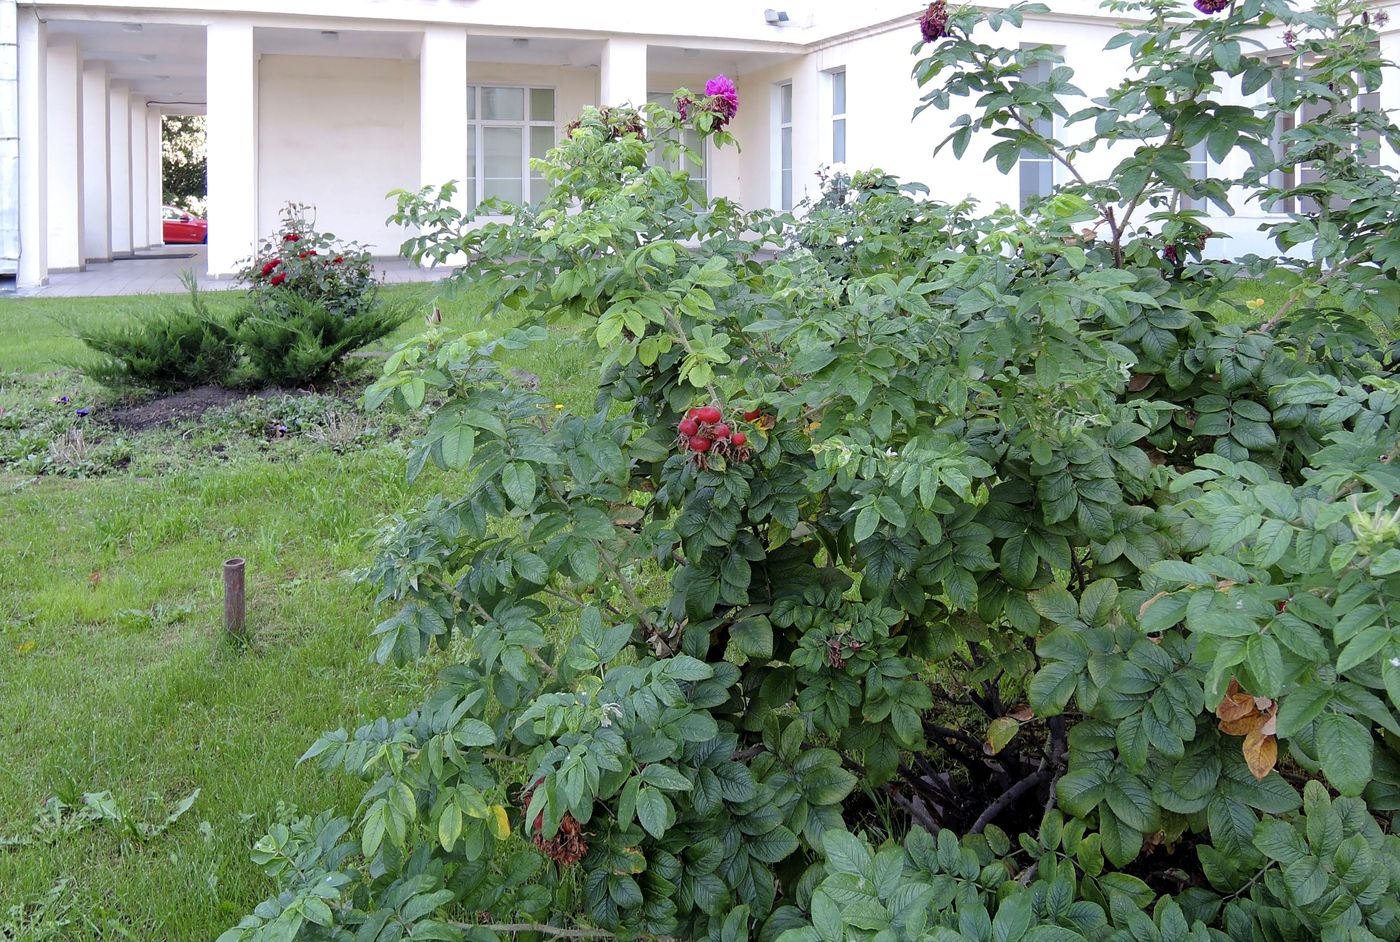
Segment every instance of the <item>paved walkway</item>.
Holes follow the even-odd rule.
[[[134,258],[119,259],[109,263],[92,263],[82,272],[53,273],[47,286],[16,291],[0,291],[0,296],[21,297],[97,297],[126,295],[183,293],[182,272],[196,272],[199,288],[206,290],[226,290],[238,287],[231,278],[212,278],[207,275],[206,247],[201,245],[169,245],[139,252]],[[445,277],[447,269],[424,269],[403,258],[376,258],[375,263],[377,271],[386,283],[431,282]]]

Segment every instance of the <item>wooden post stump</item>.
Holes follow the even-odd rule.
[[[238,557],[225,560],[223,571],[224,575],[224,626],[227,634],[240,643],[247,642],[245,619],[245,559]]]

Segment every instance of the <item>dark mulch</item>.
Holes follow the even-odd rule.
[[[99,414],[102,420],[120,430],[137,432],[199,418],[210,409],[231,404],[250,397],[263,398],[287,394],[292,391],[277,389],[264,389],[253,391],[232,390],[216,386],[201,386],[157,398],[104,410]]]

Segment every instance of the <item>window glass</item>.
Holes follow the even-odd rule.
[[[524,121],[525,89],[517,87],[486,87],[481,89],[481,115],[484,120]]]
[[[482,127],[482,199],[497,197],[518,203],[523,200],[524,140],[522,127]]]
[[[831,90],[831,110],[832,114],[831,131],[832,144],[831,159],[833,163],[844,163],[846,159],[846,73],[844,69],[830,72]]]
[[[793,209],[794,201],[793,157],[793,89],[791,83],[785,83],[778,86],[779,137],[778,148],[779,208],[785,211]]]
[[[555,97],[553,89],[543,88],[535,88],[530,90],[530,121],[535,122],[553,122],[555,118]]]
[[[1206,179],[1209,175],[1209,160],[1206,141],[1202,140],[1190,149],[1190,155],[1186,168],[1188,178],[1200,180]],[[1203,201],[1182,194],[1180,201],[1180,209],[1204,209]]]
[[[1019,199],[1021,208],[1025,210],[1034,200],[1051,195],[1054,185],[1054,162],[1049,155],[1023,151],[1019,159]],[[1042,84],[1048,81],[1054,64],[1048,61],[1038,61],[1027,66],[1023,74],[1023,81],[1032,84]],[[1047,138],[1054,136],[1054,117],[1047,115],[1034,119],[1033,126],[1036,132]],[[1029,45],[1021,48],[1035,48]]]

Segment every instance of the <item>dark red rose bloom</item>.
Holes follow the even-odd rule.
[[[271,278],[271,284],[274,286],[278,286],[285,282],[286,278],[286,272],[280,272]]]
[[[919,22],[922,37],[924,42],[931,43],[946,36],[949,19],[946,0],[934,0],[920,17]]]
[[[1205,14],[1214,14],[1225,10],[1229,5],[1228,0],[1195,0],[1194,5],[1197,10]]]
[[[284,242],[292,243],[300,241],[300,236],[295,233],[289,233],[284,236]]]

